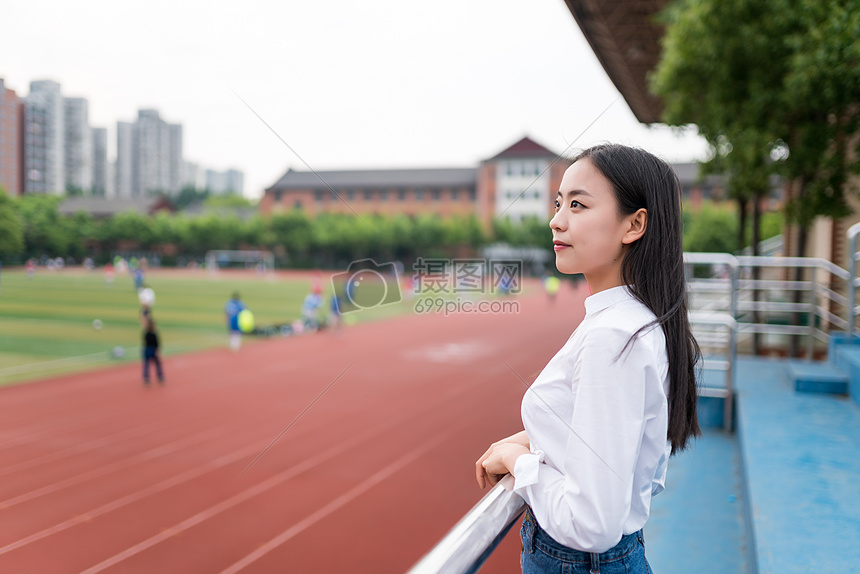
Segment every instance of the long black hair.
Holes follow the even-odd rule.
[[[645,233],[629,246],[621,264],[621,278],[633,296],[652,311],[665,334],[670,384],[668,400],[668,423],[667,438],[671,444],[672,455],[685,449],[691,437],[701,435],[696,409],[697,393],[695,372],[701,353],[690,327],[687,309],[682,240],[681,187],[675,172],[668,164],[646,151],[617,144],[601,144],[585,150],[572,160],[588,159],[610,183],[619,209],[619,217],[624,217],[644,208],[648,212]],[[648,326],[634,334],[633,339]]]

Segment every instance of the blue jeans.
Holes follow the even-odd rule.
[[[163,381],[163,375],[162,366],[157,353],[157,349],[153,347],[144,347],[143,356],[143,379],[147,384],[149,380],[149,365],[150,361],[155,363],[158,380],[161,382]]]
[[[643,536],[641,530],[635,533],[623,536],[618,544],[610,550],[599,554],[580,551],[562,545],[549,536],[538,524],[530,508],[528,508],[521,528],[522,551],[521,556],[521,567],[524,574],[653,574],[645,557]]]

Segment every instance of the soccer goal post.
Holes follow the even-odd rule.
[[[259,269],[262,265],[262,270],[267,271],[274,270],[274,257],[271,252],[263,250],[211,250],[206,253],[205,260],[206,266],[208,270],[213,271],[224,268],[235,268],[239,267],[249,269]]]

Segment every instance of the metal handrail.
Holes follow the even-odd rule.
[[[856,307],[857,267],[857,238],[860,233],[860,223],[852,225],[848,230],[847,234],[850,246],[849,251],[850,256],[848,276],[849,282],[848,297],[849,301],[848,306],[848,322],[847,331],[849,336],[853,336],[855,327]]]
[[[733,416],[732,409],[733,401],[736,355],[736,338],[738,323],[729,313],[700,311],[690,311],[689,316],[690,326],[704,325],[726,329],[727,335],[713,337],[709,334],[696,334],[700,344],[714,343],[723,345],[725,355],[723,359],[703,357],[703,368],[725,372],[725,382],[723,387],[708,387],[703,384],[697,385],[697,392],[700,396],[715,397],[724,399],[723,417],[723,428],[731,431]]]
[[[511,475],[506,475],[456,524],[434,548],[409,570],[409,574],[471,574],[476,572],[511,528],[513,524],[524,511],[526,505],[522,498],[513,491],[514,479]]]
[[[732,314],[738,321],[737,333],[746,335],[755,333],[777,335],[806,336],[806,358],[812,358],[816,340],[827,343],[830,333],[817,327],[817,322],[821,321],[840,329],[851,326],[858,310],[853,299],[858,282],[856,278],[851,282],[852,273],[824,258],[752,256],[733,256],[722,253],[684,253],[685,264],[725,266],[734,273],[731,286],[726,278],[696,278],[688,280],[688,293],[702,295],[712,294],[707,303],[709,309],[725,309],[726,300],[714,298],[716,294],[725,294],[734,308]],[[750,313],[784,313],[788,314],[803,313],[808,317],[806,326],[790,326],[750,321]],[[749,278],[748,269],[804,269],[808,277],[800,280]],[[775,291],[809,293],[805,301],[796,302],[751,300],[747,295],[752,292],[771,292]],[[843,281],[847,288],[847,297],[832,289],[829,282],[834,280]],[[847,317],[834,314],[828,305],[835,305],[847,309]],[[830,277],[829,281],[819,281],[822,273]],[[860,234],[860,224],[853,229],[855,233]],[[851,264],[856,265],[856,256]]]

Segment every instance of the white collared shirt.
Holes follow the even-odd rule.
[[[550,361],[523,397],[521,415],[531,446],[531,454],[519,456],[514,467],[515,490],[527,501],[542,528],[559,543],[582,551],[603,552],[618,544],[622,536],[640,530],[649,517],[651,497],[663,489],[670,446],[667,441],[669,377],[665,338],[660,326],[646,328],[625,350],[626,343],[639,328],[655,320],[654,314],[621,286],[597,293],[585,299],[586,317],[558,353]]]

